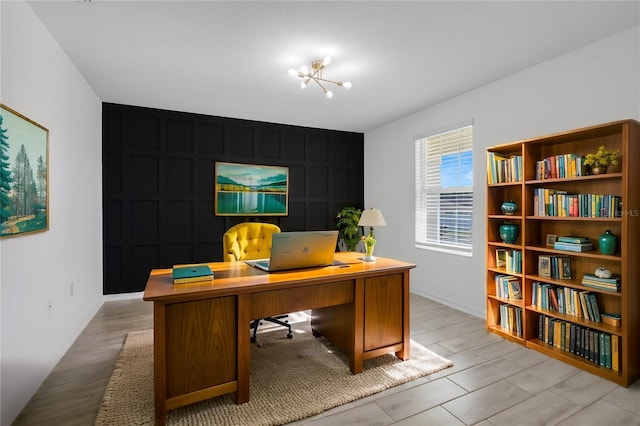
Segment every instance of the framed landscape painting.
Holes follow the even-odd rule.
[[[215,167],[215,214],[219,216],[284,216],[288,214],[288,201],[289,178],[288,167],[216,162]]]
[[[48,230],[49,225],[48,214],[48,140],[49,130],[37,123],[0,103],[0,237],[8,237]]]

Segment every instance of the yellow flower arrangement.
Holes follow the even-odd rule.
[[[364,240],[365,245],[369,247],[370,246],[374,246],[376,243],[376,239],[371,235],[367,235],[369,236],[362,236],[361,238],[363,242]]]
[[[604,146],[600,146],[597,152],[588,154],[585,157],[584,165],[595,167],[605,167],[609,165],[617,165],[618,161],[617,157],[620,151],[618,150],[612,151],[608,151]]]

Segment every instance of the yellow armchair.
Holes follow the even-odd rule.
[[[223,235],[223,261],[238,261],[265,258],[270,258],[272,235],[274,233],[280,233],[280,228],[276,225],[267,223],[249,222],[243,222],[232,227]]]
[[[245,222],[236,225],[228,229],[223,236],[223,255],[224,261],[230,261],[230,262],[254,259],[269,258],[270,256],[272,244],[272,234],[282,232],[277,225],[267,223],[249,222]],[[253,331],[251,338],[252,343],[256,341],[257,330],[262,320],[265,320],[288,328],[287,338],[293,338],[291,325],[286,320],[282,321],[288,315],[279,315],[279,316],[257,319],[251,322],[250,327]]]

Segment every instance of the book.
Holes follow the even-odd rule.
[[[561,236],[556,240],[559,242],[568,243],[579,244],[586,243],[590,242],[589,238],[585,237],[579,237],[565,236]]]
[[[612,367],[611,362],[612,361],[611,354],[611,335],[606,333],[604,333],[604,343],[605,363],[605,367],[609,369],[613,368]]]
[[[173,282],[175,284],[181,284],[195,282],[212,281],[214,276],[213,273],[208,265],[174,265],[172,270]]]
[[[613,371],[619,371],[619,336],[611,334],[611,367]]]
[[[576,252],[583,252],[590,251],[594,248],[591,242],[585,243],[571,243],[556,241],[554,244],[554,249],[559,250],[571,251]]]
[[[558,263],[559,277],[561,279],[570,279],[572,278],[571,269],[571,258],[567,256],[562,256],[558,258],[559,265]]]
[[[593,321],[597,322],[601,322],[601,317],[599,311],[596,295],[593,293],[589,293],[587,296],[591,306],[593,315]]]
[[[507,251],[506,249],[496,249],[496,267],[500,268],[501,266],[502,268],[506,267],[506,263]]]
[[[600,278],[593,274],[585,273],[583,278],[597,282],[608,283],[619,284],[621,281],[621,277],[616,275],[612,275],[611,277],[607,278]]]

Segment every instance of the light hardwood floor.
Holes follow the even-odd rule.
[[[483,320],[413,294],[411,304],[411,328],[412,340],[453,361],[453,367],[429,376],[334,409],[294,424],[315,426],[332,425],[519,425],[526,424],[549,425],[640,425],[640,380],[627,389],[485,332]],[[13,424],[17,426],[36,425],[93,425],[107,383],[128,332],[152,328],[152,304],[138,300],[106,302],[33,397]]]

